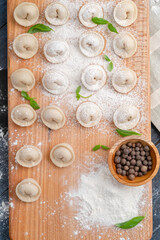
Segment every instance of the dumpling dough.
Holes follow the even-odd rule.
[[[125,130],[129,130],[135,127],[138,123],[140,119],[140,113],[137,107],[130,105],[122,105],[115,111],[113,119],[115,126],[120,129]]]
[[[103,87],[106,82],[107,77],[104,68],[99,65],[89,65],[83,72],[81,78],[81,80],[83,84],[87,89],[92,91],[96,91]]]
[[[65,61],[69,56],[70,52],[69,45],[64,41],[60,41],[50,40],[45,44],[44,49],[44,54],[47,60],[52,63],[60,63]]]
[[[42,158],[42,153],[37,147],[30,145],[26,145],[24,146],[17,151],[16,156],[16,160],[21,166],[29,168],[33,167],[37,165],[41,162]]]
[[[73,148],[68,144],[64,143],[60,143],[62,144],[57,144],[57,145],[53,147],[50,153],[50,157],[52,162],[58,167],[67,167],[73,163],[75,159],[75,156]]]
[[[113,44],[114,51],[119,57],[124,58],[128,58],[134,55],[137,49],[137,41],[133,35],[131,33],[127,32],[122,32],[118,34],[117,34],[114,39]]]
[[[16,22],[22,26],[27,27],[32,25],[35,24],[39,17],[39,10],[36,4],[27,2],[24,2],[20,4],[15,8],[14,13],[14,18]]]
[[[103,10],[101,6],[97,3],[88,3],[84,5],[83,5],[80,10],[79,13],[79,19],[80,21],[85,27],[92,28],[97,26],[97,24],[93,23],[92,20],[93,17],[103,18]]]
[[[47,21],[51,24],[56,26],[65,24],[68,21],[69,17],[69,13],[67,7],[60,3],[53,3],[48,6],[47,7],[45,11],[45,16]]]
[[[41,194],[41,187],[39,185],[34,179],[30,178],[27,178],[23,180],[16,186],[16,194],[19,199],[24,202],[33,202],[39,199],[39,198]]]
[[[95,57],[101,54],[105,46],[105,41],[104,37],[100,34],[96,32],[89,31],[84,33],[83,33],[81,37],[80,36],[79,45],[80,49],[83,54],[88,57]]]
[[[126,0],[119,2],[116,6],[114,10],[114,18],[117,23],[121,26],[126,27],[132,24],[137,18],[137,7],[135,3],[133,1],[129,0]]]
[[[35,111],[30,105],[26,104],[21,104],[19,105],[14,108],[13,109],[11,113],[11,118],[15,124],[20,125],[18,126],[25,127],[30,126],[34,123],[37,118],[37,115]]]
[[[55,130],[62,128],[64,126],[66,119],[64,114],[62,110],[59,108],[55,106],[48,106],[43,109],[41,114],[41,118],[44,124],[49,128]]]
[[[25,68],[20,68],[22,69],[19,69],[12,73],[11,78],[11,80],[13,87],[19,91],[24,91],[28,92],[29,91],[34,87],[35,83],[35,78],[32,72],[29,70]]]
[[[43,86],[45,89],[46,90],[51,93],[57,95],[57,94],[61,94],[65,92],[67,89],[69,84],[68,77],[61,72],[56,70],[52,70],[52,71],[47,72],[44,76],[42,80]]]
[[[37,39],[33,35],[28,33],[24,33],[16,37],[13,43],[13,49],[16,55],[21,58],[24,59],[29,59],[33,57],[36,54],[38,50],[38,43]]]
[[[90,102],[84,102],[86,103],[82,103],[78,108],[76,113],[76,117],[78,121],[82,126],[87,127],[92,127],[98,124],[101,119],[102,115],[101,109],[94,103]]]
[[[115,72],[112,78],[112,84],[116,91],[120,92],[121,93],[127,93],[131,91],[135,86],[137,81],[137,77],[135,72],[130,69],[126,68],[126,69],[121,70],[117,72]]]

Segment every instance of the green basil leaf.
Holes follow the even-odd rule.
[[[107,147],[109,146],[101,145],[101,148],[105,150],[109,150],[111,148]]]
[[[21,96],[27,100],[30,100],[31,99],[28,94],[27,92],[23,91],[21,92]]]
[[[118,33],[116,28],[110,23],[108,25],[108,29],[112,32]]]
[[[81,90],[81,86],[78,86],[76,90],[76,93],[79,94]]]
[[[135,135],[138,135],[139,136],[143,134],[137,132],[125,130],[120,129],[116,129],[117,133],[123,137]]]
[[[36,109],[40,109],[40,107],[36,101],[32,99],[30,101],[30,106],[31,104],[32,108]]]
[[[113,64],[114,63],[110,62],[107,67],[107,68],[110,73],[113,69]]]
[[[33,34],[39,32],[44,32],[55,31],[53,29],[43,24],[37,24],[33,26],[28,30],[28,33]]]
[[[109,57],[106,55],[104,55],[104,59],[108,62],[110,62],[111,61]]]
[[[96,23],[94,24],[103,25],[108,24],[110,23],[106,20],[102,18],[94,17],[92,18],[92,22]]]
[[[97,145],[91,149],[93,150],[91,151],[96,151],[100,149],[101,145]]]
[[[87,97],[80,95],[81,87],[80,85],[78,88],[77,86],[76,93],[76,97],[78,101],[81,97],[85,99],[86,99],[92,96],[93,95],[85,96]]]
[[[131,219],[131,220],[121,223],[114,225],[117,227],[123,229],[129,229],[134,227],[139,223],[146,217],[143,216],[140,216],[136,217]]]

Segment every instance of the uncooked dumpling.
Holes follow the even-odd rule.
[[[63,111],[59,108],[55,106],[48,106],[44,108],[41,114],[41,118],[44,124],[49,128],[55,130],[62,128],[64,126],[66,119],[64,114]]]
[[[120,92],[121,93],[127,93],[132,90],[135,86],[137,81],[137,77],[135,72],[130,69],[126,68],[127,69],[124,69],[114,73],[112,79],[112,84],[116,91]]]
[[[125,0],[123,1],[118,3],[115,8],[114,11],[114,18],[117,23],[121,26],[126,27],[132,24],[137,18],[137,8],[136,4],[133,1],[129,0]]]
[[[32,72],[29,70],[25,68],[20,68],[22,69],[19,69],[12,73],[11,78],[11,80],[13,87],[19,91],[24,91],[28,92],[29,91],[34,87],[35,83],[35,78]]]
[[[56,26],[65,24],[68,21],[69,17],[69,13],[67,7],[60,3],[53,3],[48,6],[47,7],[45,11],[45,16],[48,22],[51,24]]]
[[[106,82],[107,77],[104,68],[99,65],[89,65],[83,72],[81,78],[81,80],[83,84],[87,89],[92,91],[96,91],[103,87]]]
[[[52,63],[60,63],[65,61],[69,56],[70,52],[69,45],[64,41],[60,41],[50,40],[45,44],[44,49],[44,54],[47,60]]]
[[[57,145],[53,147],[50,153],[50,157],[52,162],[58,167],[67,167],[72,164],[75,159],[75,156],[73,148],[68,144],[64,143],[60,143],[62,144],[57,144]]]
[[[26,145],[24,146],[17,151],[16,156],[16,160],[21,166],[31,168],[29,167],[33,167],[37,165],[41,162],[42,158],[42,153],[37,147],[30,145]]]
[[[134,55],[137,49],[137,41],[133,35],[131,33],[127,32],[122,32],[118,34],[117,34],[114,39],[113,44],[114,51],[119,57],[124,58],[128,58]]]
[[[81,37],[80,36],[79,45],[80,49],[83,54],[88,57],[95,57],[101,54],[105,46],[105,41],[104,37],[100,34],[96,32],[89,31],[84,33],[83,33]]]
[[[24,59],[29,59],[33,57],[36,54],[38,50],[38,43],[37,39],[33,35],[28,33],[24,33],[16,37],[13,43],[13,49],[16,55],[21,58]]]
[[[25,2],[21,3],[15,8],[14,13],[14,18],[16,22],[22,26],[27,27],[32,25],[35,24],[39,17],[39,10],[36,4],[28,2]]]
[[[84,102],[86,103],[82,103],[78,108],[76,113],[76,117],[78,121],[82,126],[87,127],[92,127],[98,124],[101,119],[102,115],[101,109],[94,103],[90,102]]]
[[[19,199],[24,202],[33,202],[39,199],[39,198],[41,194],[41,187],[39,185],[34,179],[30,178],[27,178],[23,180],[16,186],[16,194]]]
[[[51,70],[53,71],[46,72],[46,73],[43,78],[42,81],[44,88],[49,92],[56,95],[59,94],[60,94],[64,93],[67,89],[69,84],[68,77],[64,74],[62,72],[55,70]]]
[[[11,118],[15,124],[16,124],[22,127],[26,127],[32,125],[35,121],[37,119],[37,115],[35,111],[30,105],[26,104],[21,104],[19,105],[14,108],[13,109],[11,113]]]
[[[135,127],[138,123],[140,119],[140,113],[137,107],[130,105],[122,105],[115,111],[113,119],[115,126],[120,129],[125,130],[129,130]]]
[[[85,27],[92,28],[97,26],[97,24],[93,23],[92,20],[93,17],[103,18],[103,10],[101,6],[97,3],[88,3],[84,5],[83,5],[80,10],[79,13],[79,19],[80,21]]]

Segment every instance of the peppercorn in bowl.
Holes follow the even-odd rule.
[[[109,168],[112,174],[116,180],[123,184],[130,186],[139,186],[144,184],[150,181],[154,178],[158,171],[159,167],[160,159],[158,151],[154,144],[152,142],[141,137],[133,136],[129,137],[125,137],[125,138],[118,141],[110,150],[108,158],[108,162]]]

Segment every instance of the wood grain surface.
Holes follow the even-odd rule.
[[[105,126],[109,129],[107,134],[102,134],[97,128],[89,129],[85,129],[76,124],[71,127],[68,121],[65,127],[56,132],[48,130],[45,126],[40,124],[38,121],[30,127],[26,128],[21,128],[17,126],[11,121],[10,114],[12,109],[18,104],[23,103],[19,92],[12,90],[12,86],[10,80],[10,76],[13,71],[22,67],[26,67],[33,71],[37,84],[41,84],[43,73],[35,69],[38,64],[43,62],[36,57],[43,53],[40,49],[38,55],[34,56],[31,60],[19,60],[15,55],[12,49],[12,42],[16,36],[29,30],[18,25],[13,18],[13,9],[23,0],[13,0],[8,2],[8,85],[9,125],[9,194],[11,206],[10,209],[10,236],[11,240],[67,240],[77,239],[98,240],[100,235],[102,240],[118,240],[122,238],[133,240],[147,240],[151,238],[152,232],[152,190],[151,183],[146,185],[145,198],[146,199],[144,208],[146,214],[146,218],[143,223],[142,227],[126,231],[122,230],[118,230],[113,227],[107,228],[96,226],[91,230],[85,231],[81,228],[78,222],[73,220],[76,208],[67,206],[63,197],[61,201],[60,196],[62,196],[71,189],[77,187],[80,176],[80,174],[88,169],[92,161],[92,152],[89,161],[86,165],[85,153],[91,150],[97,143],[102,142],[111,147],[120,137],[115,134],[111,134],[114,130],[113,124]],[[148,120],[142,125],[137,126],[137,129],[141,130],[144,136],[150,139],[151,132],[150,129],[150,88],[149,51],[149,0],[141,1],[135,0],[139,12],[137,21],[129,28],[136,33],[138,41],[138,51],[133,57],[125,61],[127,67],[130,67],[140,75],[145,83],[145,89],[139,93],[142,97],[146,96],[145,106],[144,110]],[[17,165],[15,162],[15,154],[17,150],[25,144],[32,144],[36,146],[42,142],[43,144],[38,147],[42,150],[43,156],[43,160],[39,166],[31,169],[27,169]],[[49,152],[54,145],[65,141],[73,146],[76,156],[76,161],[70,167],[63,169],[59,169],[52,164],[49,158]],[[27,204],[20,201],[15,194],[15,187],[23,178],[33,177],[40,185],[42,189],[42,194],[40,199],[36,202]],[[42,95],[39,88],[35,88],[31,91],[31,95],[37,98],[39,104],[43,107],[56,102],[54,98],[50,98]],[[44,10],[51,1],[40,0],[30,1],[28,2],[33,2],[37,4],[40,10],[41,15],[44,16]],[[107,160],[107,155],[105,151],[98,154]],[[39,41],[40,46],[41,42],[40,34],[35,34]],[[60,107],[65,110],[65,103]],[[99,163],[99,158],[97,158],[94,163]],[[73,234],[76,228],[78,235]],[[67,215],[66,222],[64,225],[64,219]],[[67,178],[67,185],[64,183]],[[39,110],[38,115],[41,115]]]

